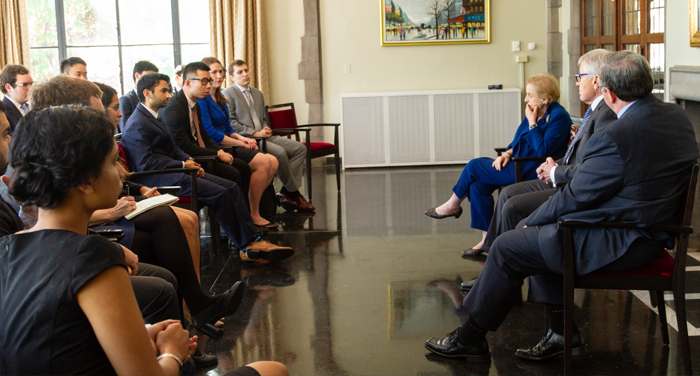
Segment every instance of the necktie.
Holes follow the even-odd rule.
[[[192,120],[192,124],[195,130],[195,132],[196,138],[200,147],[205,148],[205,146],[201,136],[196,108],[196,105],[191,108]]]
[[[249,89],[244,91],[245,96],[249,106],[251,112],[251,116],[256,130],[261,130],[262,128],[261,122],[255,109],[255,106]]]
[[[589,107],[585,114],[581,125],[578,130],[565,155],[564,160],[564,164],[568,164],[570,158],[573,152],[575,145],[580,138],[587,123],[587,122],[591,115],[592,111],[592,107]]]
[[[26,103],[25,103],[20,106],[20,108],[21,108],[23,112],[23,116],[27,116],[26,115],[29,111],[29,109]]]

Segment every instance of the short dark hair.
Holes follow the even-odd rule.
[[[147,89],[152,92],[154,91],[156,86],[162,81],[166,81],[168,84],[170,90],[172,91],[172,88],[170,84],[170,79],[168,75],[160,73],[150,73],[142,77],[137,84],[137,88],[136,88],[139,101],[143,103],[145,100],[145,96],[142,92]]]
[[[159,72],[159,71],[158,67],[154,64],[148,61],[143,60],[137,62],[134,67],[132,77],[135,83],[136,79],[136,75],[137,73],[141,73],[145,71],[150,71]]]
[[[21,75],[30,74],[29,70],[25,67],[21,65],[10,64],[5,66],[0,73],[0,91],[6,94],[7,92],[5,85],[9,83],[10,85],[14,86],[16,82],[16,76]]]
[[[184,69],[182,65],[179,65],[174,68],[174,74],[177,75],[182,75]]]
[[[645,97],[652,92],[654,84],[649,64],[644,57],[631,51],[624,50],[609,53],[603,58],[604,64],[601,68],[600,76],[601,86],[606,87],[624,102],[631,102]]]
[[[59,206],[71,189],[89,183],[90,179],[99,177],[105,159],[113,149],[114,141],[113,134],[114,130],[113,125],[104,113],[89,108],[77,106],[62,106],[30,111],[22,120],[22,126],[15,129],[10,149],[10,159],[13,170],[9,192],[21,205],[35,205],[40,208],[49,209]]]
[[[109,105],[112,101],[113,97],[117,94],[116,90],[110,86],[102,83],[96,82],[92,82],[96,85],[97,85],[102,92],[101,101],[106,110]]]
[[[44,83],[34,86],[30,92],[31,101],[33,109],[37,109],[51,106],[72,105],[76,105],[91,106],[91,97],[102,98],[102,93],[98,86],[89,81],[71,77],[61,76],[57,76]]]
[[[228,68],[228,72],[232,75],[234,72],[234,67],[238,66],[247,65],[247,64],[244,60],[240,59],[236,59],[229,64]]]
[[[77,64],[81,64],[87,66],[87,63],[82,58],[76,57],[70,57],[60,62],[60,71],[65,74],[69,73],[71,67]]]
[[[208,65],[200,61],[198,62],[193,62],[186,65],[183,72],[183,79],[186,80],[190,77],[196,76],[196,71],[200,70],[208,72],[210,70]]]

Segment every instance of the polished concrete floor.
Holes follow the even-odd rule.
[[[278,212],[279,231],[267,235],[271,241],[295,247],[296,255],[273,266],[243,266],[237,254],[225,249],[212,256],[209,238],[203,237],[202,284],[213,291],[222,292],[240,279],[247,284],[247,292],[243,305],[237,314],[226,319],[224,337],[218,341],[207,341],[205,351],[218,356],[219,364],[216,368],[198,370],[200,374],[221,375],[247,363],[260,360],[275,360],[286,364],[292,375],[547,375],[562,374],[562,361],[529,362],[513,357],[516,348],[537,343],[546,329],[543,307],[528,303],[515,306],[499,331],[487,334],[492,353],[492,363],[474,364],[459,360],[446,360],[429,355],[423,344],[427,338],[446,334],[460,325],[454,308],[463,300],[457,288],[460,281],[470,280],[479,274],[485,258],[463,259],[460,251],[478,243],[481,234],[470,228],[468,202],[463,203],[465,214],[459,219],[432,220],[422,213],[447,199],[461,171],[459,167],[346,171],[342,177],[342,191],[337,193],[333,169],[313,168],[313,204],[317,207],[316,215]],[[577,291],[577,322],[587,341],[587,353],[574,359],[575,374],[600,375],[681,375],[672,302],[666,308],[669,314],[671,346],[662,345],[657,315],[648,303],[647,292]],[[700,257],[693,253],[688,260],[688,302],[691,342],[696,375],[700,373],[700,303]]]

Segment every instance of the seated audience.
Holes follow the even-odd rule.
[[[599,74],[605,54],[609,52],[600,48],[584,54],[579,60],[579,73],[576,77],[580,100],[590,106],[586,112],[582,123],[579,128],[564,157],[556,162],[550,158],[537,169],[539,179],[518,183],[505,187],[500,194],[489,227],[488,232],[480,251],[487,251],[497,236],[514,228],[520,221],[528,216],[569,181],[582,159],[583,151],[588,140],[594,133],[601,132],[612,121],[617,120],[617,116],[607,105],[603,99],[602,91],[598,90],[599,86]],[[481,252],[471,252],[476,255]]]
[[[182,65],[179,65],[175,67],[174,72],[174,78],[175,78],[173,86],[174,88],[174,93],[176,93],[181,90],[182,90],[183,81],[182,77],[183,71],[184,69]]]
[[[64,60],[60,62],[60,70],[62,75],[87,80],[87,66],[86,62],[82,59],[78,57],[71,57]]]
[[[138,104],[139,102],[138,96],[136,92],[136,87],[139,79],[146,74],[158,72],[158,68],[153,63],[143,60],[136,63],[133,69],[132,77],[134,81],[134,89],[123,95],[119,100],[119,109],[122,113],[122,117],[119,121],[119,131],[123,130],[124,126]]]
[[[314,207],[299,191],[302,183],[303,173],[306,157],[306,148],[302,143],[283,137],[273,135],[265,116],[265,106],[263,94],[260,90],[250,86],[250,73],[247,64],[242,60],[235,60],[229,65],[228,70],[230,79],[233,84],[222,91],[223,96],[227,99],[230,116],[230,123],[233,130],[239,135],[249,137],[267,137],[267,152],[276,157],[280,163],[277,174],[283,185],[278,196],[283,207],[287,210],[314,211]]]
[[[14,130],[19,120],[29,112],[28,104],[29,96],[29,90],[33,84],[33,80],[28,69],[21,65],[6,65],[0,72],[0,90],[4,95],[3,101],[6,106],[6,117],[10,124],[10,131]]]
[[[618,271],[634,269],[652,263],[675,239],[667,233],[645,231],[643,227],[663,223],[675,223],[678,206],[682,199],[691,170],[700,155],[692,125],[683,109],[677,105],[660,101],[652,94],[653,80],[649,66],[644,57],[629,51],[607,53],[598,78],[606,104],[617,114],[618,119],[589,138],[580,163],[568,183],[535,211],[524,222],[524,226],[502,234],[495,240],[480,276],[462,303],[469,317],[461,327],[441,338],[432,338],[426,342],[426,348],[436,354],[448,357],[463,357],[470,361],[489,361],[490,355],[485,333],[497,330],[506,317],[516,297],[520,297],[523,280],[530,276],[529,301],[546,304],[550,328],[537,345],[516,350],[517,357],[534,360],[548,359],[563,353],[563,229],[558,226],[558,219],[583,219],[590,222],[617,221],[638,225],[639,229],[582,229],[573,231],[574,257],[577,275],[586,274],[595,271]],[[584,352],[584,340],[576,328],[573,343],[575,354]]]
[[[228,236],[238,249],[242,260],[263,263],[278,261],[289,257],[294,253],[293,248],[278,246],[264,240],[260,235],[251,218],[241,191],[235,183],[206,173],[191,157],[176,146],[166,126],[160,118],[158,110],[166,106],[171,96],[168,75],[154,73],[141,77],[137,89],[141,102],[127,124],[122,135],[122,146],[126,152],[129,165],[136,171],[145,171],[174,168],[198,168],[198,199],[207,205]],[[191,178],[181,172],[172,174],[147,176],[139,179],[141,183],[153,186],[180,186],[179,196],[191,195]]]
[[[253,220],[257,226],[277,228],[277,225],[261,217],[259,210],[260,202],[263,192],[273,179],[278,167],[278,161],[273,155],[257,152],[256,141],[239,135],[231,129],[229,119],[228,102],[221,92],[221,88],[225,75],[223,68],[219,60],[209,56],[201,61],[209,66],[212,80],[212,90],[209,95],[197,101],[201,113],[202,125],[212,139],[221,146],[232,147],[232,155],[236,158],[243,160],[249,165],[251,172],[249,194],[249,203]]]
[[[493,192],[501,186],[515,183],[515,163],[509,163],[512,157],[554,156],[559,157],[566,153],[572,123],[569,113],[557,102],[560,94],[557,78],[547,73],[539,73],[529,78],[526,87],[526,115],[517,129],[513,140],[502,155],[494,159],[484,157],[472,159],[465,167],[450,199],[439,207],[427,210],[425,214],[432,218],[441,219],[449,217],[459,218],[463,211],[460,205],[464,199],[469,199],[471,211],[471,227],[482,231],[482,240],[470,249],[467,254],[479,253],[487,233],[494,206]],[[527,161],[523,166],[522,173],[525,180],[536,179],[537,163]]]

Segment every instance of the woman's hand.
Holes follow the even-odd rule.
[[[147,198],[155,197],[156,196],[160,196],[161,194],[157,191],[157,187],[150,188],[145,186],[141,188],[140,193]]]
[[[530,125],[536,124],[537,119],[539,112],[539,106],[535,105],[530,106],[529,102],[526,106],[526,117],[528,120]]]
[[[109,209],[109,215],[111,216],[112,220],[116,220],[121,218],[136,209],[136,203],[134,197],[126,196],[119,199],[117,205],[111,209]]]
[[[239,140],[243,142],[249,150],[256,150],[258,149],[256,140],[244,137],[240,137],[240,139]]]
[[[155,331],[155,346],[158,354],[169,353],[179,357],[183,363],[194,353],[197,343],[197,336],[190,339],[188,331],[183,329],[179,321],[173,320],[167,320],[151,326],[148,330],[150,337]]]
[[[496,170],[501,171],[503,166],[504,167],[507,165],[511,158],[511,156],[509,153],[505,153],[502,155],[497,157],[492,164],[492,165]]]
[[[125,255],[125,261],[127,265],[127,270],[129,275],[134,276],[138,273],[138,256],[129,249],[120,244],[122,248]]]

